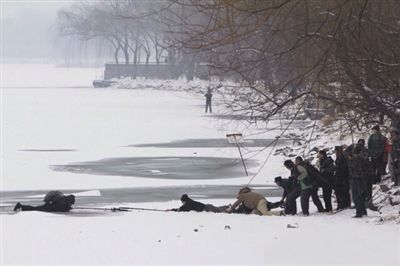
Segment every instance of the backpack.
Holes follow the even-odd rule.
[[[309,162],[307,161],[304,166],[310,178],[312,183],[315,184],[316,184],[319,179],[320,175],[320,173],[318,169]]]

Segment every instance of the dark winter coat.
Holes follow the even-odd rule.
[[[318,187],[322,186],[323,183],[320,177],[320,171],[308,161],[303,161],[300,165],[304,167],[306,169],[309,176],[313,185],[313,186]]]
[[[282,187],[283,191],[282,200],[284,200],[287,196],[294,188],[296,186],[293,181],[286,178],[284,178],[280,181],[281,183],[280,187]]]
[[[75,202],[75,196],[73,195],[63,196],[65,195],[58,191],[50,191],[46,196],[44,200],[45,204],[38,206],[23,205],[19,203],[17,205],[14,210],[19,209],[23,211],[34,211],[55,212],[67,212],[71,210],[72,206]]]
[[[360,179],[362,180],[366,180],[367,176],[367,161],[363,158],[362,154],[353,154],[351,158],[348,163],[349,163],[349,174],[350,180]]]
[[[334,179],[335,167],[333,161],[334,160],[330,157],[325,157],[320,160],[320,175],[322,180],[327,184],[332,184],[334,183]]]
[[[335,183],[338,185],[343,185],[348,184],[349,180],[349,173],[348,164],[346,158],[343,156],[345,155],[341,155],[337,157],[335,161]]]
[[[379,158],[383,157],[384,151],[385,151],[386,137],[385,137],[379,132],[371,135],[368,140],[368,153],[370,157],[375,158]]]
[[[186,202],[178,209],[173,209],[174,211],[183,212],[195,211],[198,212],[206,211],[206,205],[200,202],[192,200],[193,199],[188,198]]]
[[[207,103],[211,103],[212,98],[212,94],[209,90],[204,96],[206,97],[206,101]]]
[[[40,211],[53,212],[67,212],[71,210],[73,205],[67,202],[67,197],[65,197],[53,203],[46,203],[43,205],[38,207],[39,212]]]

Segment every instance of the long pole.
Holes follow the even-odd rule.
[[[239,151],[239,152],[242,162],[246,175],[247,177],[248,175],[248,174],[245,164],[241,151],[240,147],[237,141],[236,136],[234,136],[235,142]]]
[[[114,212],[119,211],[123,211],[127,212],[130,211],[125,208],[118,208],[120,207],[116,208],[117,207],[109,208],[92,207],[74,207],[71,209],[84,210],[97,210],[110,211]]]
[[[169,210],[154,209],[152,208],[145,208],[129,207],[119,207],[119,209],[128,210],[138,210],[151,211],[166,212]]]
[[[127,207],[117,207],[109,208],[91,207],[75,207],[72,209],[85,210],[95,210],[112,211],[123,211],[127,212],[131,210],[137,210],[150,211],[154,211],[165,212],[168,210],[155,209],[149,208],[145,208]]]

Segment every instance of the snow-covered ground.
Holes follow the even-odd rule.
[[[246,185],[253,176],[252,185],[272,184],[275,175],[287,176],[287,171],[282,166],[285,156],[269,156],[271,148],[245,147],[243,157],[260,162],[250,168],[248,177],[205,179],[166,179],[142,177],[99,175],[54,171],[51,166],[113,158],[174,156],[195,158],[200,157],[215,157],[238,158],[237,148],[194,147],[177,148],[137,147],[129,145],[166,142],[189,139],[224,139],[227,133],[240,132],[247,138],[272,139],[280,134],[280,129],[268,130],[277,127],[285,128],[280,121],[270,123],[267,128],[256,128],[242,123],[223,120],[204,114],[204,97],[200,92],[205,90],[208,82],[162,81],[147,80],[131,81],[127,80],[113,88],[97,89],[91,88],[91,81],[99,75],[97,69],[70,69],[56,68],[46,65],[2,65],[1,112],[1,191],[66,189],[89,190],[104,188],[147,187],[197,185]],[[369,217],[358,220],[352,219],[353,210],[347,210],[335,215],[317,214],[313,208],[310,217],[264,217],[221,214],[136,211],[119,213],[98,213],[94,215],[66,215],[30,212],[13,215],[1,215],[1,265],[95,265],[99,264],[118,265],[144,264],[291,265],[400,265],[400,226],[395,223],[377,224],[374,212],[370,212]],[[127,203],[127,206],[164,209],[180,206],[178,201],[143,203]],[[233,203],[235,195],[224,200],[194,198],[217,205]],[[322,135],[317,143],[333,146],[341,142]],[[301,148],[289,143],[292,153],[302,154]],[[215,95],[213,108],[218,114],[218,95]],[[293,127],[287,133],[307,134]]]

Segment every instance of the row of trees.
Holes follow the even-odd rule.
[[[95,39],[103,41],[113,48],[115,62],[119,65],[120,55],[123,55],[124,63],[129,64],[129,63],[138,64],[143,59],[146,64],[150,62],[151,55],[158,64],[165,58],[168,48],[168,42],[163,25],[160,21],[161,17],[157,11],[165,4],[163,1],[131,1],[106,0],[102,1],[87,1],[79,2],[71,6],[60,11],[58,15],[58,27],[60,35],[65,36],[73,36],[83,42],[88,42]]]
[[[93,4],[83,3],[60,13],[60,29],[63,34],[79,36],[83,40],[100,37],[108,41],[115,47],[116,61],[121,50],[124,54],[126,63],[130,62],[129,54],[133,54],[133,62],[137,64],[140,51],[144,51],[147,59],[154,50],[158,61],[164,51],[170,62],[183,62],[190,63],[207,62],[212,68],[215,75],[222,77],[230,76],[242,80],[242,86],[232,87],[229,107],[232,112],[265,119],[283,111],[296,103],[301,107],[314,100],[318,108],[332,106],[347,120],[350,129],[373,123],[381,123],[386,115],[393,120],[400,119],[400,88],[400,1],[394,0],[206,0],[160,0],[152,1],[134,0],[120,1],[104,0]]]

